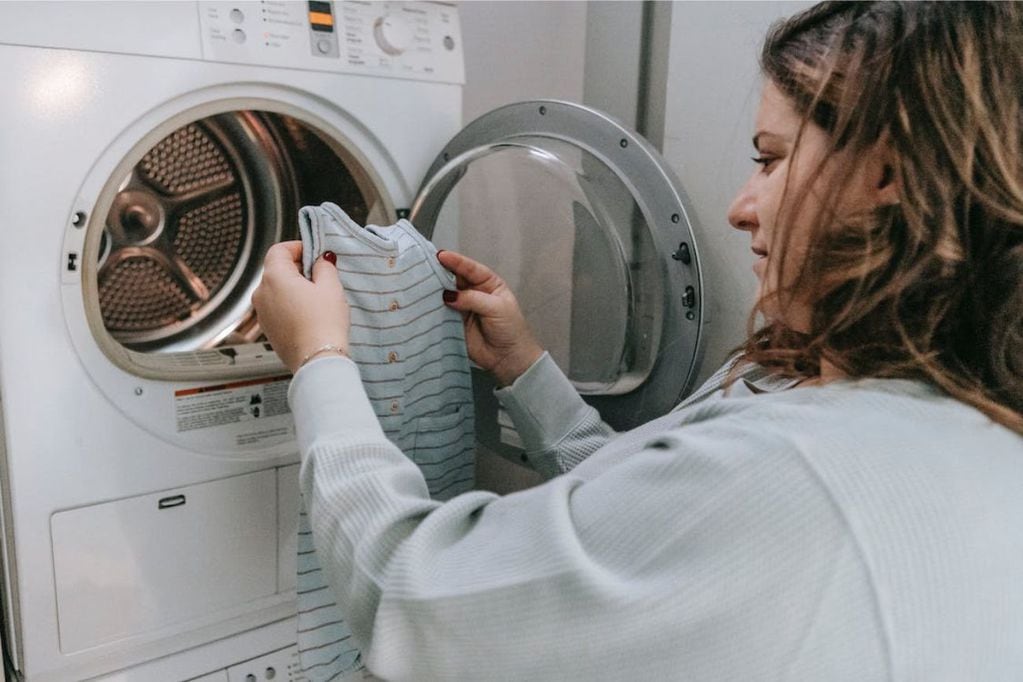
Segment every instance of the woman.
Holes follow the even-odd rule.
[[[321,553],[331,558],[331,583],[374,672],[385,679],[690,680],[1010,680],[1023,670],[1023,239],[1023,9],[1016,4],[842,3],[819,5],[772,29],[761,56],[766,79],[754,134],[757,168],[728,212],[733,227],[749,232],[760,288],[757,309],[767,321],[721,373],[727,387],[710,386],[678,410],[626,434],[614,434],[583,401],[530,335],[511,293],[495,273],[459,254],[443,252],[438,259],[458,276],[460,290],[447,304],[464,313],[470,356],[503,384],[497,395],[514,418],[535,467],[551,477],[546,484],[505,497],[474,491],[443,504],[429,500],[421,474],[380,432],[352,362],[316,348],[347,342],[347,316],[333,264],[320,261],[310,283],[298,273],[299,246],[283,243],[267,256],[265,280],[253,300],[268,336],[296,377],[290,390],[303,460],[301,481]]]

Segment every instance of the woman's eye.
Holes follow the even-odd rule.
[[[762,166],[765,172],[769,170],[769,169],[778,158],[770,156],[762,155],[758,157],[752,157],[751,160],[755,163]]]

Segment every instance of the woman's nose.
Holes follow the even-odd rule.
[[[759,226],[755,210],[754,197],[748,182],[737,194],[728,210],[728,221],[734,228],[745,231],[751,231],[755,229]]]

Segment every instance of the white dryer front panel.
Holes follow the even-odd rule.
[[[237,327],[227,330],[215,319],[245,318],[246,288],[258,277],[259,249],[287,233],[287,213],[308,196],[339,199],[331,182],[347,170],[367,211],[390,217],[407,205],[436,152],[461,126],[461,86],[450,80],[383,76],[347,63],[337,68],[275,68],[265,61],[212,62],[202,46],[212,24],[200,24],[199,3],[53,3],[0,3],[1,181],[5,219],[0,227],[0,377],[5,443],[4,537],[6,639],[13,662],[31,682],[86,679],[163,657],[198,651],[214,640],[266,642],[260,626],[287,618],[294,612],[293,546],[295,453],[290,415],[268,413],[267,402],[281,406],[288,379],[274,354]],[[184,597],[190,578],[208,585],[229,584],[237,576],[237,589],[220,600]],[[144,293],[158,279],[188,302],[165,314]],[[223,248],[225,261],[203,263],[211,223],[235,234]],[[246,17],[259,17],[259,3],[247,3]],[[284,149],[286,159],[252,161]],[[105,551],[99,553],[84,536],[91,531]],[[244,519],[252,519],[251,532],[235,533]],[[149,271],[151,279],[132,279],[135,271]],[[128,608],[119,599],[146,600]],[[103,558],[120,557],[115,571]]]

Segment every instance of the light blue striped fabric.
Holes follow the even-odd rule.
[[[309,278],[313,264],[327,249],[338,254],[337,269],[351,309],[350,353],[359,368],[362,380],[386,436],[422,469],[432,497],[444,500],[471,489],[474,483],[474,420],[471,380],[461,316],[442,303],[442,289],[455,289],[454,277],[437,263],[435,247],[405,219],[390,227],[359,226],[335,204],[326,203],[318,207],[303,207],[299,213],[305,275]],[[311,682],[336,681],[362,668],[361,656],[320,565],[305,508],[300,513],[298,545],[298,645],[303,672]]]

